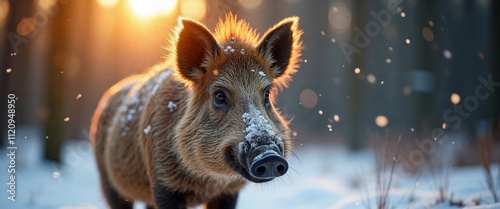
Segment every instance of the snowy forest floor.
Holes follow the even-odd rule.
[[[352,152],[342,147],[333,146],[305,146],[294,149],[295,156],[290,157],[290,168],[286,176],[265,184],[250,184],[241,192],[237,209],[298,209],[377,208],[378,191],[376,182],[377,178],[373,153],[369,150]],[[9,193],[3,190],[0,200],[0,208],[13,209],[35,208],[40,209],[102,209],[107,208],[99,189],[99,182],[93,152],[87,141],[68,141],[63,148],[63,165],[58,165],[40,160],[42,143],[28,132],[25,137],[17,140],[18,148],[16,158],[16,202],[7,199]],[[482,168],[480,165],[467,167],[451,167],[446,170],[448,174],[436,172],[432,175],[425,172],[405,176],[396,173],[393,177],[392,186],[388,195],[388,208],[477,208],[500,208],[500,203],[493,204],[493,198],[486,185]],[[7,170],[8,166],[7,149],[1,149],[0,165],[2,169],[0,173],[0,180],[5,184],[9,178]],[[444,201],[440,202],[440,185],[445,185],[443,192]],[[491,168],[496,179],[499,169],[496,165]],[[143,208],[139,202],[135,208]]]

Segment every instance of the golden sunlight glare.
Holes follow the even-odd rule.
[[[101,7],[106,8],[111,8],[118,4],[119,2],[119,0],[97,0],[97,2]]]
[[[205,0],[183,0],[181,4],[181,15],[187,17],[192,18],[198,20],[200,20],[204,18],[206,13],[206,7]]]
[[[177,4],[177,0],[129,0],[129,5],[133,12],[137,15],[141,17],[149,17],[156,16],[167,15],[172,12],[175,8]]]

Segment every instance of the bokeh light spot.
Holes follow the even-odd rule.
[[[461,99],[460,95],[456,93],[452,93],[450,97],[450,100],[454,105],[458,105],[456,104],[460,103]]]
[[[366,77],[367,81],[372,84],[374,84],[376,81],[376,76],[372,74],[368,74]]]
[[[335,122],[339,122],[340,119],[339,115],[335,114],[333,117],[333,118]]]
[[[352,20],[351,14],[347,8],[343,5],[339,4],[334,4],[330,9],[329,13],[328,18],[330,25],[337,29],[345,29],[349,26],[351,25],[351,18]]]
[[[161,0],[129,0],[129,5],[133,12],[137,15],[141,17],[148,17],[166,15],[172,12],[176,6],[177,4],[177,0],[167,0],[169,1]],[[182,2],[188,2],[187,0],[185,1]]]
[[[6,0],[0,0],[0,28],[4,26],[7,19],[7,17],[9,13],[9,7],[10,9],[9,2]]]
[[[483,52],[479,52],[479,54],[478,55],[481,60],[484,60],[485,57]]]
[[[425,26],[422,30],[422,35],[425,40],[429,42],[432,42],[434,39],[434,34],[430,28],[426,27]]]
[[[257,7],[261,4],[262,0],[238,0],[239,3],[244,7],[249,9],[253,9]]]
[[[37,0],[36,2],[36,6],[40,9],[46,11],[50,10],[52,7],[56,5],[57,1],[58,0]]]
[[[27,36],[31,34],[36,28],[35,21],[32,17],[26,17],[28,18],[24,18],[18,23],[17,28],[17,33],[22,36]]]
[[[412,91],[411,87],[407,86],[405,86],[402,91],[403,91],[403,93],[405,96],[409,96],[412,92]]]
[[[380,127],[385,127],[387,126],[389,122],[387,117],[383,115],[380,115],[376,117],[375,120],[376,125]]]
[[[299,99],[302,105],[307,108],[312,108],[316,106],[318,101],[318,97],[316,93],[312,90],[308,89],[304,89],[300,94]]]

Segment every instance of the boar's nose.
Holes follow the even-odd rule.
[[[278,177],[283,175],[287,172],[288,168],[288,164],[286,160],[282,157],[272,150],[269,150],[257,155],[250,166],[249,171],[250,169],[250,174],[256,178],[263,179],[268,179]]]

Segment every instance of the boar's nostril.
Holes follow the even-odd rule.
[[[281,173],[282,172],[286,172],[287,168],[286,169],[285,165],[278,165],[277,167],[277,171]]]
[[[280,156],[275,153],[261,157],[261,158],[254,161],[250,167],[250,174],[256,178],[263,179],[268,179],[278,177],[283,175],[287,172],[288,168],[288,164],[286,160]]]
[[[262,166],[257,167],[256,172],[258,174],[264,174],[267,170],[267,168],[266,167],[262,165]]]

